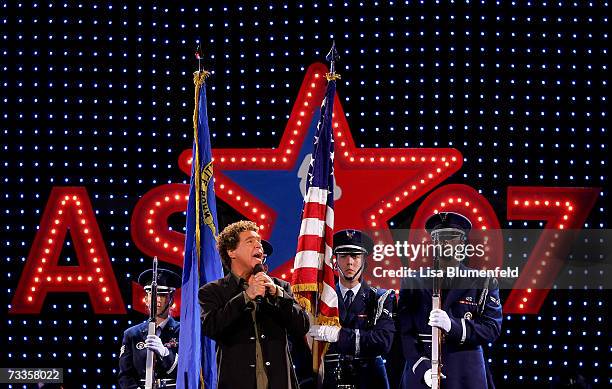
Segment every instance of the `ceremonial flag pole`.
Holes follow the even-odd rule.
[[[195,95],[195,103],[193,119],[194,133],[191,179],[187,215],[185,250],[181,296],[181,308],[178,367],[177,374],[177,389],[208,389],[216,387],[217,377],[215,343],[211,338],[201,336],[201,316],[198,295],[199,288],[206,283],[223,277],[222,263],[216,247],[216,238],[218,230],[215,192],[214,187],[212,155],[207,114],[206,86],[205,81],[210,73],[202,69],[199,62],[198,71],[194,72]],[[199,46],[195,57],[200,61],[202,57]]]
[[[309,167],[297,251],[294,261],[294,270],[292,280],[292,290],[296,298],[309,314],[312,324],[339,326],[338,303],[335,287],[333,267],[331,262],[333,242],[334,216],[334,171],[333,167],[334,155],[334,146],[332,121],[336,82],[341,76],[335,72],[335,62],[339,57],[334,43],[326,58],[330,63],[330,72],[326,74],[327,88],[321,107],[321,114],[314,137],[312,159]],[[317,341],[313,341],[312,348],[314,373],[319,374],[322,359],[328,347],[327,343],[320,349]]]

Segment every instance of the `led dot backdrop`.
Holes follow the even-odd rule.
[[[205,67],[213,72],[208,82],[209,119],[213,148],[277,147],[308,66],[323,60],[334,38],[340,53],[338,92],[357,147],[454,147],[464,155],[463,167],[444,183],[465,183],[489,199],[503,227],[541,228],[542,222],[511,222],[506,219],[506,188],[513,185],[587,187],[602,188],[584,228],[608,228],[608,58],[609,4],[603,1],[360,1],[289,2],[266,1],[186,3],[153,1],[0,1],[0,99],[1,146],[2,282],[1,366],[62,366],[67,387],[111,387],[116,384],[117,362],[123,329],[144,319],[132,309],[131,281],[151,263],[134,245],[130,232],[131,215],[139,198],[161,184],[189,182],[178,166],[179,153],[192,146],[194,48],[203,43]],[[538,315],[505,315],[501,339],[487,352],[499,387],[545,385],[565,374],[581,374],[591,385],[610,385],[609,291],[551,291]],[[87,294],[49,294],[40,314],[12,315],[8,310],[53,187],[85,186],[124,304],[125,314],[95,315]],[[68,234],[60,256],[60,265],[77,265],[74,244]],[[390,226],[408,228],[419,202],[397,214]],[[225,204],[219,203],[220,227],[242,216]],[[185,220],[176,214],[169,227],[183,232]]]

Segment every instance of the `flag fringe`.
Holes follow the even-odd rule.
[[[306,297],[299,295],[294,295],[294,297],[298,303],[305,311],[310,313],[313,314],[313,308],[310,299]]]
[[[316,317],[317,323],[317,324],[321,325],[325,325],[334,326],[340,327],[339,319],[338,316],[334,316],[330,317],[324,315],[320,315]]]
[[[302,284],[296,284],[291,286],[292,291],[293,293],[306,292],[315,292],[319,291],[319,286],[315,283],[306,283]]]

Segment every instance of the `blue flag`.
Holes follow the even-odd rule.
[[[181,307],[179,349],[177,376],[177,389],[215,389],[217,380],[215,342],[211,339],[201,336],[201,319],[198,293],[200,286],[223,277],[221,260],[216,247],[217,223],[216,198],[214,190],[212,156],[208,124],[205,79],[209,72],[196,72],[194,76],[195,90],[194,129],[193,158],[187,216],[185,250],[181,296]]]

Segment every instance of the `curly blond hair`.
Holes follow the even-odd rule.
[[[226,226],[217,238],[217,247],[221,257],[223,264],[226,269],[231,269],[231,259],[226,251],[236,249],[240,239],[240,233],[247,231],[253,231],[258,232],[259,228],[256,223],[248,220],[240,220],[242,221],[235,222]]]

